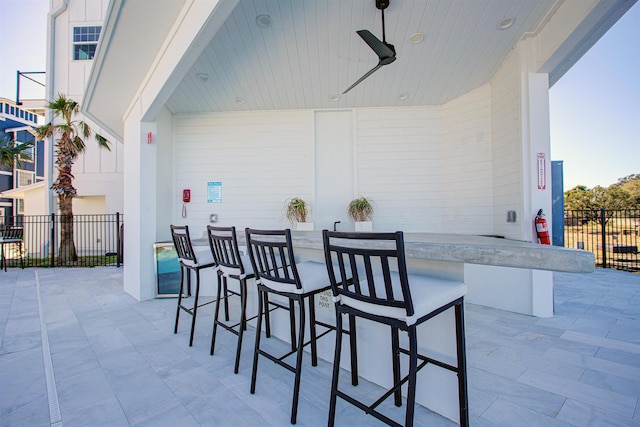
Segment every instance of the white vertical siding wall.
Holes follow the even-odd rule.
[[[491,92],[489,86],[484,86],[442,106],[444,155],[441,195],[442,200],[443,232],[449,232],[471,234],[489,234],[493,228],[492,132],[491,123]]]
[[[435,231],[441,228],[441,222],[443,147],[441,133],[441,110],[436,107],[422,107],[418,108],[368,109],[357,110],[356,173],[356,189],[359,194],[372,199],[375,205],[374,231],[393,231],[400,229],[407,231]]]
[[[492,158],[491,87],[485,86],[443,106],[433,107],[361,109],[354,113],[355,165],[354,189],[357,194],[371,198],[375,204],[374,229],[378,231],[393,230],[487,234],[493,234],[493,178]],[[191,224],[201,234],[211,214],[217,214],[219,225],[263,227],[279,227],[289,225],[283,217],[283,206],[287,197],[300,196],[314,204],[314,114],[312,110],[276,111],[212,113],[174,116],[173,158],[175,171],[172,212],[173,222]],[[222,204],[206,203],[207,182],[222,182]],[[185,187],[191,190],[192,200],[187,206],[187,218],[182,218],[182,191]]]
[[[174,223],[185,223],[193,226],[195,234],[202,234],[212,212],[218,215],[218,225],[225,226],[234,225],[240,229],[246,227],[281,227],[289,225],[283,217],[283,207],[286,199],[297,196],[304,198],[313,204],[314,186],[314,137],[313,110],[300,111],[284,111],[206,114],[174,117],[175,196]],[[222,204],[207,203],[206,186],[209,181],[222,182]],[[187,206],[187,218],[181,219],[182,201],[182,191],[185,187],[191,189],[191,202]]]
[[[521,222],[524,218],[523,208],[522,155],[522,119],[521,92],[517,54],[513,53],[496,74],[491,84],[492,134],[493,150],[492,154],[493,162],[494,201],[495,233],[509,238],[520,239],[526,238],[522,232]],[[506,222],[506,214],[508,210],[515,210],[518,218],[515,224]]]

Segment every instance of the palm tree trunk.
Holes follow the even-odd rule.
[[[74,240],[74,224],[72,208],[72,197],[59,196],[60,223],[60,241],[59,252],[58,256],[61,263],[68,263],[77,261],[77,255]]]

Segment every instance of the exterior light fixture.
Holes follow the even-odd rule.
[[[516,18],[504,18],[503,20],[498,23],[497,28],[499,30],[506,30],[510,28],[514,25]]]
[[[263,15],[258,15],[256,18],[256,24],[261,28],[268,28],[272,26],[272,19],[270,15],[262,14]]]
[[[411,35],[410,38],[411,43],[416,44],[417,44],[423,41],[424,39],[424,34],[420,32],[416,32]]]
[[[210,76],[206,73],[197,73],[197,75],[196,75],[199,80],[203,82],[207,82],[209,77]]]
[[[246,99],[245,99],[241,97],[235,97],[234,100],[235,103],[241,105],[246,104]]]
[[[331,94],[329,98],[331,102],[338,102],[340,99],[341,98],[340,95],[336,94]]]
[[[397,95],[397,99],[403,101],[409,98],[409,93],[407,92],[402,92]]]

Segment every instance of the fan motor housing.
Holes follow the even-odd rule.
[[[376,2],[376,7],[381,10],[383,10],[387,8],[389,6],[390,0],[375,0]]]

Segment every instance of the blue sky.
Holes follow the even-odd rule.
[[[550,89],[551,137],[551,159],[563,161],[565,191],[580,184],[591,188],[597,185],[607,186],[632,173],[640,173],[640,4],[635,4],[578,62]],[[48,0],[0,0],[0,96],[14,100],[16,95],[16,71],[44,71],[46,64],[46,35]],[[21,91],[26,94],[36,86],[28,87],[26,82]]]
[[[605,187],[615,183],[618,179],[633,173],[640,173],[640,4],[636,3],[550,90],[551,150],[552,160],[563,160],[565,191],[579,185],[585,185],[590,188],[599,185]]]

